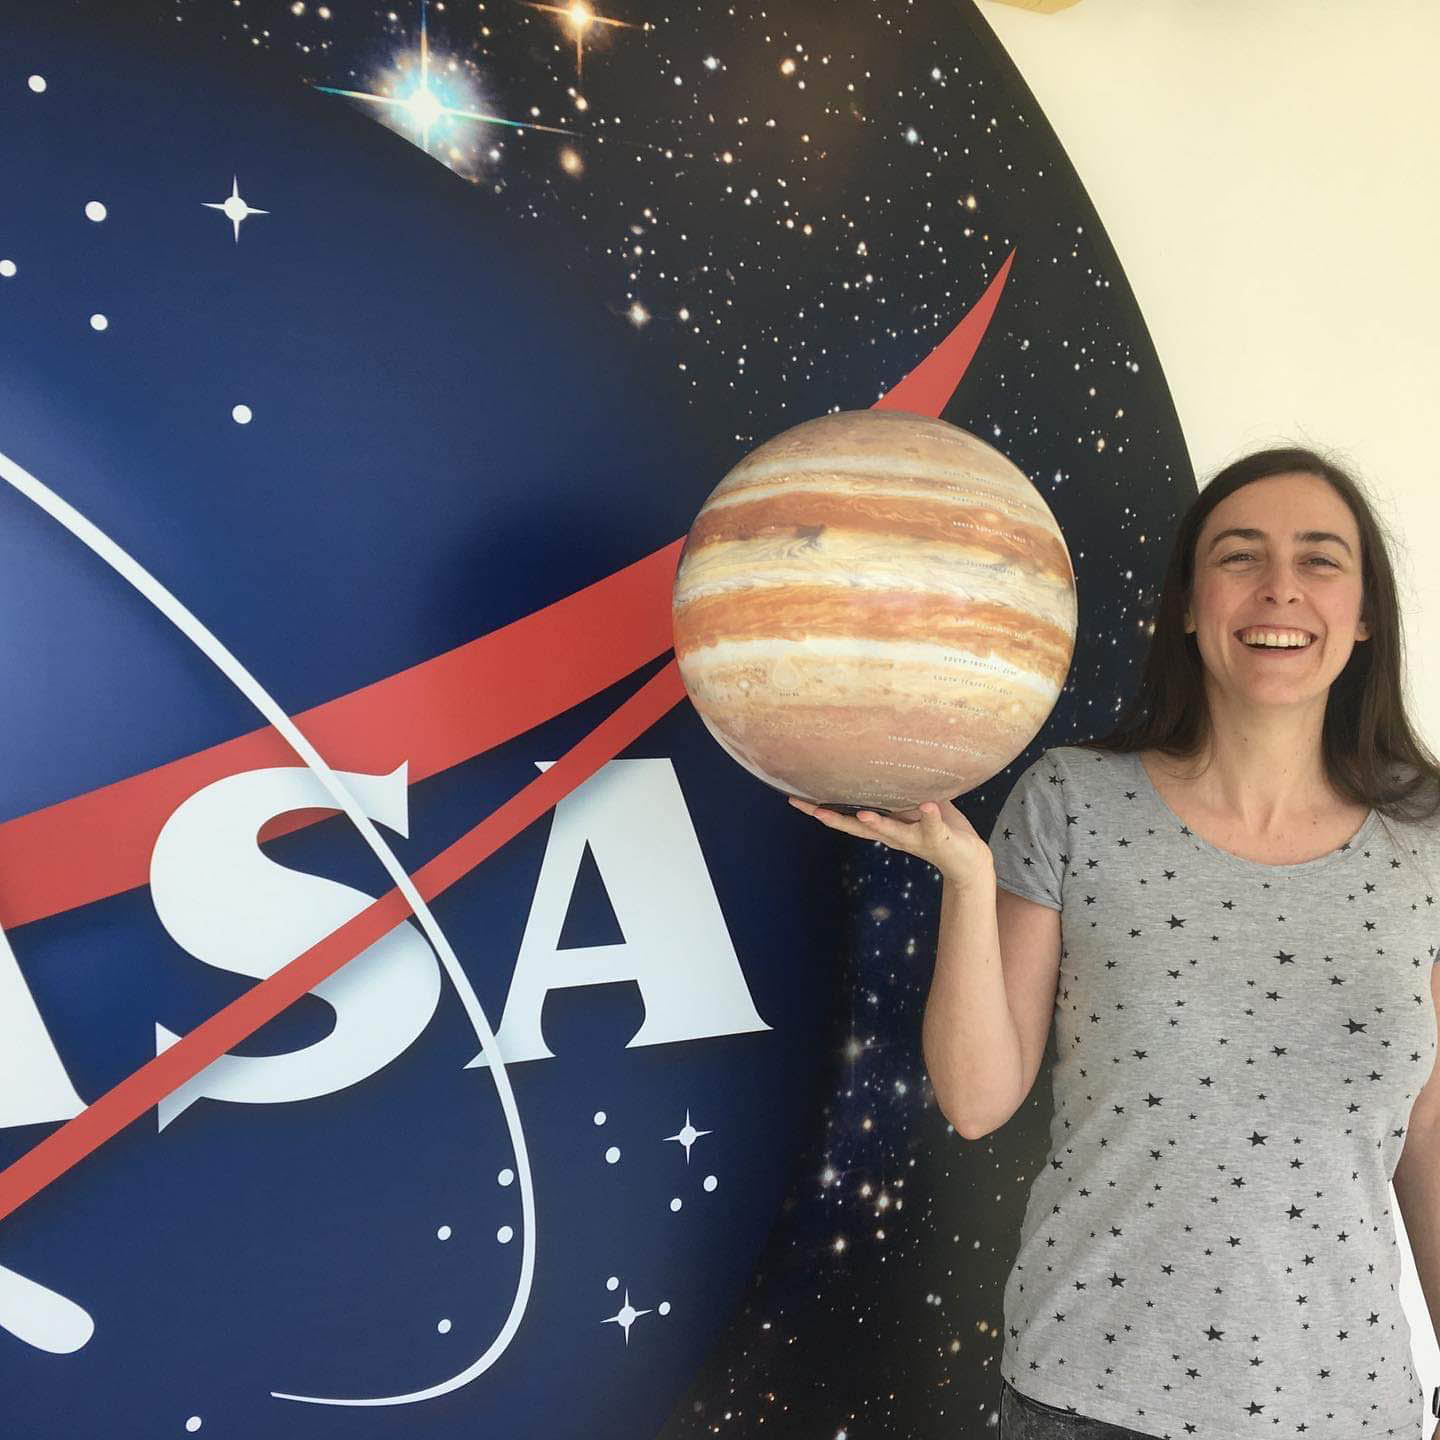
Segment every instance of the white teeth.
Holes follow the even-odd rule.
[[[1241,632],[1241,641],[1255,649],[1263,645],[1270,648],[1303,648],[1312,642],[1309,638],[1271,631]]]

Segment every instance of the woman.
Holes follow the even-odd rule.
[[[1244,1433],[1321,1440],[1420,1439],[1423,1404],[1398,1295],[1399,1251],[1387,1197],[1393,1179],[1432,1316],[1440,1313],[1440,1075],[1435,1068],[1440,926],[1440,766],[1411,730],[1403,701],[1402,637],[1393,570],[1371,506],[1349,475],[1310,450],[1279,448],[1228,465],[1198,495],[1178,530],[1139,692],[1117,730],[1098,740],[1046,749],[1010,790],[987,844],[950,802],[851,817],[791,799],[827,826],[924,857],[944,875],[936,966],[924,1020],[924,1055],[940,1106],[962,1136],[976,1140],[1003,1125],[1031,1092],[1053,1023],[1057,1052],[1050,1157],[1032,1186],[1006,1294],[1000,1440],[1230,1440]]]

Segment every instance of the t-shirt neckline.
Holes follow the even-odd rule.
[[[1184,835],[1204,850],[1233,866],[1264,874],[1288,874],[1312,871],[1342,860],[1355,853],[1377,823],[1378,811],[1372,807],[1359,827],[1342,845],[1323,855],[1304,861],[1285,864],[1271,864],[1242,857],[1212,844],[1191,827],[1174,811],[1154,784],[1141,760],[1139,751],[1130,751],[1129,757],[1142,790],[1147,796],[1152,807],[1179,827]]]

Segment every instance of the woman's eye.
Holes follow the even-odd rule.
[[[1338,568],[1337,562],[1327,556],[1317,555],[1308,558],[1312,561],[1317,561],[1323,565]],[[1253,552],[1233,552],[1221,563],[1228,563],[1232,560],[1253,558]]]

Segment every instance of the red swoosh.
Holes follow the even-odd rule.
[[[683,537],[613,575],[487,635],[293,717],[299,728],[334,769],[387,774],[408,757],[408,779],[416,782],[484,753],[616,683],[672,646],[669,600]],[[219,778],[267,766],[294,766],[297,758],[279,732],[266,727],[0,825],[0,924],[8,930],[148,883],[149,861],[158,833],[179,803]],[[337,813],[332,808],[282,815],[260,833],[264,840]]]
[[[683,537],[628,568],[499,631],[298,716],[297,724],[333,767],[383,773],[409,756],[412,780],[440,771],[546,719],[629,673],[670,645],[669,602]],[[11,899],[0,911],[7,928],[145,883],[150,850],[160,827],[177,804],[214,779],[263,765],[294,763],[294,756],[278,734],[268,728],[0,826],[0,871],[24,899]],[[110,1089],[0,1173],[0,1221],[409,916],[410,905],[396,887]],[[685,697],[674,660],[539,777],[413,874],[416,888],[428,903],[569,794]],[[873,406],[937,415],[963,376],[987,328],[1015,255],[1013,250],[975,306],[934,352]],[[276,835],[334,812],[307,811],[263,832]],[[474,695],[503,695],[490,711],[474,712]],[[417,713],[425,718],[425,731],[413,734],[408,725]]]

